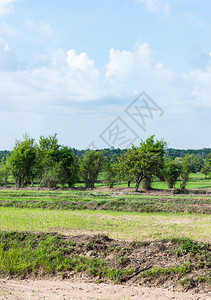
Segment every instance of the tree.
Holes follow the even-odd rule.
[[[163,159],[165,151],[166,144],[163,140],[159,141],[154,141],[154,135],[149,138],[145,142],[140,145],[146,153],[148,152],[153,153],[162,160],[162,167],[160,164],[160,168],[158,168],[155,174],[151,174],[153,173],[147,175],[142,182],[142,187],[147,190],[151,189],[152,177],[155,175],[159,178],[162,176],[162,170],[164,163],[164,159]]]
[[[103,175],[103,179],[105,183],[106,183],[109,188],[113,188],[114,185],[117,181],[118,167],[117,163],[113,162],[113,163],[110,161],[106,161],[103,168],[104,170]]]
[[[63,146],[57,151],[56,160],[59,165],[59,171],[58,169],[59,177],[59,182],[62,184],[63,188],[65,184],[67,184],[69,188],[70,187],[74,185],[79,179],[79,169],[78,160],[76,156],[73,152],[72,149],[66,146]]]
[[[128,188],[130,187],[131,183],[134,179],[134,175],[129,163],[128,164],[127,156],[127,152],[126,152],[123,157],[119,158],[118,164],[117,167],[117,177],[119,181],[122,180],[127,182]]]
[[[206,161],[205,159],[205,163],[201,170],[201,171],[205,176],[205,178],[209,177],[211,173],[211,154],[210,152],[207,156]]]
[[[37,171],[40,181],[40,183],[42,186],[51,188],[56,186],[59,182],[59,169],[60,165],[58,163],[57,158],[60,145],[58,143],[57,133],[53,135],[49,135],[48,137],[40,136],[38,148],[38,155]]]
[[[204,159],[203,161],[202,157],[197,156],[193,154],[189,155],[189,165],[190,171],[191,173],[195,173],[200,172],[201,169],[203,165]]]
[[[184,157],[182,166],[180,175],[181,177],[182,182],[181,184],[181,188],[184,189],[185,189],[189,179],[190,170],[189,163],[189,156],[188,154]]]
[[[34,139],[28,137],[28,135],[24,135],[24,140],[22,141],[16,141],[15,146],[8,160],[11,167],[11,170],[16,182],[16,186],[19,188],[21,187],[25,187],[30,181],[32,177],[33,171],[33,167],[35,166],[36,162],[36,147]]]
[[[9,167],[7,162],[4,157],[1,159],[0,166],[0,185],[3,186],[1,185],[6,185],[8,182],[9,171]]]
[[[123,159],[125,162],[125,170],[130,169],[130,177],[136,182],[136,186],[135,190],[138,191],[140,183],[145,179],[152,177],[154,175],[159,176],[163,167],[164,163],[164,148],[166,144],[163,140],[159,141],[154,141],[154,136],[150,136],[145,142],[142,140],[139,147],[132,146],[132,148],[128,150],[126,154]]]
[[[163,175],[164,176],[164,180],[166,181],[168,188],[173,188],[180,175],[181,170],[181,166],[171,159],[168,159],[165,161]]]
[[[95,182],[96,182],[100,171],[102,167],[103,159],[103,152],[101,151],[87,150],[80,163],[80,169],[81,175],[85,184],[85,188],[89,188],[93,189],[94,187]]]
[[[56,163],[52,160],[49,158],[46,165],[45,170],[44,168],[44,173],[42,173],[42,178],[40,184],[41,186],[49,188],[55,188],[59,182],[60,179],[59,174],[60,168],[60,164]]]

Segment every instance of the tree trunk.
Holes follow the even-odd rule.
[[[151,189],[151,185],[152,177],[150,176],[151,177],[146,177],[142,182],[142,188],[144,188],[146,190],[150,190]]]
[[[136,192],[138,192],[139,186],[141,181],[136,181],[135,193]]]

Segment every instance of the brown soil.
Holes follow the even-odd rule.
[[[12,299],[19,300],[35,300],[39,299],[52,300],[57,300],[64,299],[62,300],[72,299],[76,300],[93,299],[107,299],[142,300],[207,300],[211,300],[211,292],[204,293],[192,292],[179,292],[173,291],[172,285],[167,288],[153,288],[138,286],[127,286],[107,284],[98,284],[87,282],[84,280],[71,281],[67,280],[27,280],[17,281],[19,280],[0,280],[0,300]]]

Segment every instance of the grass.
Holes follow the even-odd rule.
[[[191,173],[187,185],[186,189],[204,189],[211,188],[211,178],[206,179],[204,174],[199,172],[197,173]],[[167,184],[159,181],[155,181],[152,185],[153,188],[162,189],[167,189]],[[175,186],[175,188],[180,188],[181,182],[182,181],[178,181]]]
[[[209,178],[205,178],[205,174],[199,172],[197,173],[191,173],[189,177],[189,180],[187,184],[187,189],[202,189],[211,188],[211,177]],[[167,185],[165,182],[157,181],[159,180],[154,180],[152,184],[152,188],[159,189],[168,189]],[[11,187],[15,185],[14,179],[13,179],[11,175],[9,178],[9,182],[8,187]],[[127,187],[127,183],[125,182],[120,182],[116,184],[116,186],[121,187]],[[106,187],[105,183],[101,182],[95,183],[95,187]],[[84,183],[77,183],[74,187],[80,188],[84,188]],[[181,182],[179,179],[175,186],[175,188],[180,188]],[[135,183],[131,183],[131,187],[135,189]],[[99,179],[102,179],[102,174],[100,174]],[[38,187],[40,185],[36,184],[34,186]],[[61,187],[61,185],[58,186]]]
[[[63,210],[65,211],[56,210],[5,208],[0,207],[0,231],[29,231],[56,232],[68,234],[74,234],[87,233],[92,234],[97,232],[108,234],[109,237],[130,240],[157,240],[166,238],[183,237],[189,237],[193,239],[210,242],[211,238],[210,234],[211,230],[211,215],[175,213],[174,214],[160,213],[138,213],[102,211],[94,211],[88,210],[76,211]]]
[[[73,190],[67,191],[17,190],[0,190],[0,206],[5,207],[34,208],[57,209],[68,210],[66,209],[77,210],[102,210],[147,212],[178,212],[211,214],[211,197],[204,195],[173,195],[169,193],[165,195],[161,193],[153,194],[147,194],[135,193],[132,191],[127,194],[121,194],[119,195],[111,192],[89,191],[79,191]]]
[[[44,234],[22,233],[11,232],[9,233],[0,233],[0,274],[13,276],[15,275],[38,274],[38,273],[55,275],[57,272],[64,276],[64,272],[80,272],[85,271],[90,275],[97,276],[110,279],[115,281],[126,275],[130,274],[135,270],[133,269],[126,270],[115,269],[106,265],[105,261],[92,257],[88,258],[77,254],[75,250],[76,243],[73,241],[57,234]]]

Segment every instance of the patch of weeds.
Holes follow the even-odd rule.
[[[186,274],[191,272],[192,271],[192,267],[191,263],[187,262],[189,263],[183,263],[182,265],[175,267],[166,268],[160,267],[155,267],[149,270],[144,271],[141,276],[151,278],[157,278],[161,276],[162,276],[179,275],[180,277]]]
[[[211,284],[211,272],[208,273],[204,275],[199,275],[197,276],[197,280],[200,282],[204,282],[209,284],[210,286]]]
[[[188,289],[192,288],[196,286],[196,282],[194,278],[190,277],[191,278],[187,277],[185,277],[180,280],[181,285],[187,288]]]
[[[189,253],[194,256],[198,254],[204,255],[210,252],[211,251],[211,247],[209,244],[200,242],[196,242],[188,238],[182,238],[178,239],[173,239],[172,242],[176,244],[179,244],[179,247],[176,248],[175,251],[174,251],[177,256],[182,256]]]

